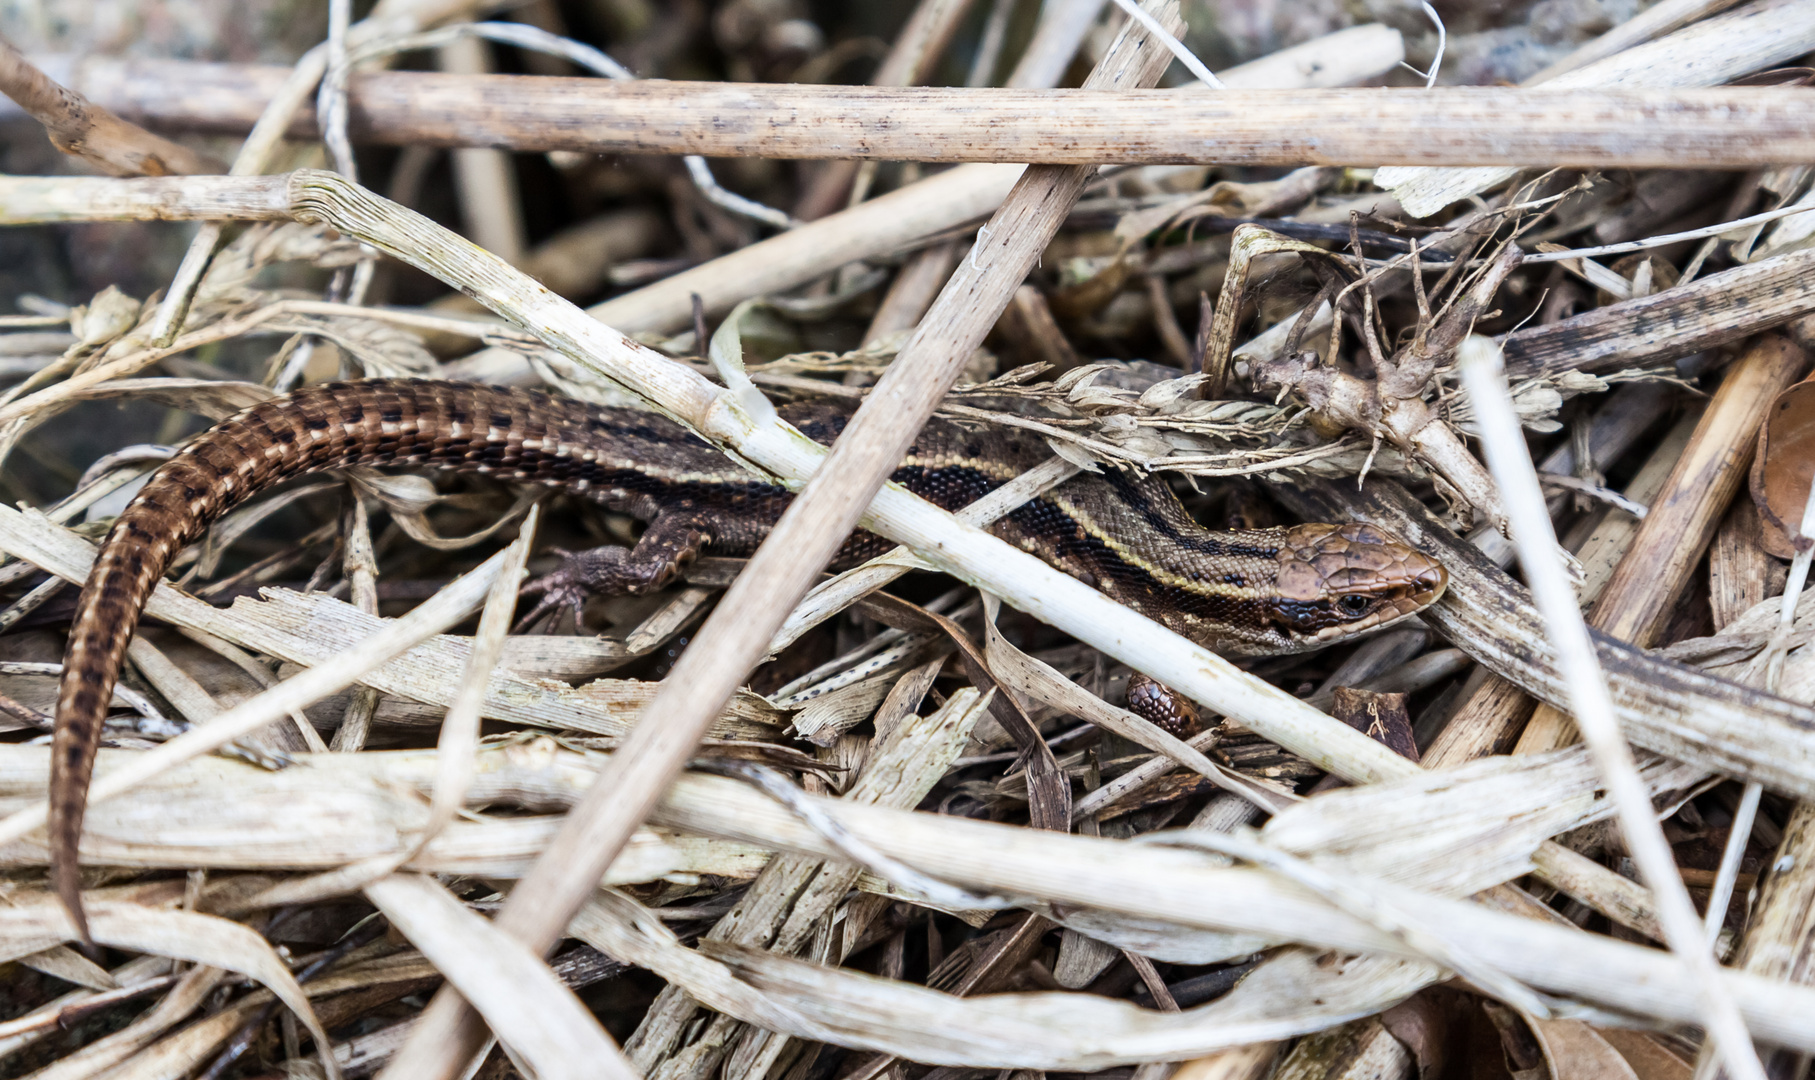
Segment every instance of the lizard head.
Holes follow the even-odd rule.
[[[1447,586],[1447,573],[1439,563],[1383,530],[1365,523],[1307,524],[1286,529],[1277,553],[1279,567],[1268,615],[1275,629],[1298,650],[1314,648],[1393,624],[1420,611],[1440,598]]]

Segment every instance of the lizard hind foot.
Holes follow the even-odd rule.
[[[514,632],[520,633],[551,612],[564,610],[570,613],[575,634],[583,633],[582,612],[587,601],[596,596],[643,595],[666,586],[678,575],[683,559],[668,557],[652,559],[644,543],[633,549],[608,545],[577,552],[554,548],[547,550],[563,559],[559,566],[522,586],[519,596],[540,596],[535,608],[518,620]]]
[[[623,548],[598,548],[576,553],[560,548],[550,547],[547,551],[563,560],[555,569],[528,581],[519,588],[519,598],[540,597],[534,608],[517,621],[512,632],[522,634],[550,613],[566,612],[571,616],[574,634],[583,633],[582,614],[585,604],[592,596],[601,594],[596,556],[605,552],[625,553]]]

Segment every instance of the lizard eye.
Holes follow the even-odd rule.
[[[1346,614],[1353,616],[1359,616],[1365,614],[1373,604],[1371,598],[1362,595],[1350,594],[1341,597],[1338,602],[1339,608]]]

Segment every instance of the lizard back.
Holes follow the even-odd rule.
[[[559,488],[655,523],[665,515],[683,515],[691,532],[682,559],[703,546],[722,554],[747,554],[762,541],[791,498],[786,489],[750,473],[679,424],[655,413],[598,407],[536,391],[446,382],[383,379],[315,385],[247,409],[199,436],[155,472],[109,530],[78,601],[64,660],[53,743],[49,832],[54,885],[84,938],[76,854],[94,762],[113,688],[144,605],[174,558],[220,516],[263,489],[303,473],[354,466],[406,466],[488,474],[507,481]],[[1218,533],[1196,524],[1161,478],[1111,472],[1080,475],[1007,515],[991,531],[1184,635],[1222,652],[1277,653],[1316,647],[1404,618],[1438,598],[1445,581],[1441,566],[1371,526],[1357,523]],[[1044,460],[1051,451],[1035,436],[934,419],[921,433],[892,479],[946,509],[958,509]],[[816,442],[832,443],[854,410],[851,402],[829,399],[784,405],[780,414]],[[880,537],[859,531],[840,548],[834,568],[854,564],[891,546]]]

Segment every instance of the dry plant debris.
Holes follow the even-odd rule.
[[[1449,6],[1280,7],[1152,0],[1142,9],[1175,43],[1099,0],[804,5],[793,0],[491,4],[446,0],[228,10],[117,0],[1,22],[0,86],[23,110],[6,119],[0,348],[0,971],[0,1074],[11,1076],[640,1076],[665,1080],[958,1080],[1057,1073],[1134,1080],[1584,1078],[1800,1077],[1815,1046],[1815,650],[1808,350],[1815,345],[1814,5],[1807,0]],[[80,851],[87,945],[50,887],[45,817],[59,659],[98,540],[144,480],[205,424],[323,380],[404,377],[534,385],[600,405],[659,410],[798,497],[749,560],[703,555],[664,587],[543,612],[517,596],[572,549],[635,542],[640,523],[575,495],[365,467],[314,475],[236,509],[180,555],[150,601],[108,716]],[[1447,570],[1445,595],[1416,620],[1300,655],[1219,658],[983,529],[1082,473],[1162,477],[1210,529],[1365,521]],[[1050,458],[955,515],[882,485],[929,416],[1050,450]],[[775,406],[818,398],[865,405],[829,452],[778,421]],[[901,547],[827,578],[829,556],[857,524]],[[1225,90],[1191,81],[1173,46],[1207,61]],[[105,25],[161,27],[136,49]]]

